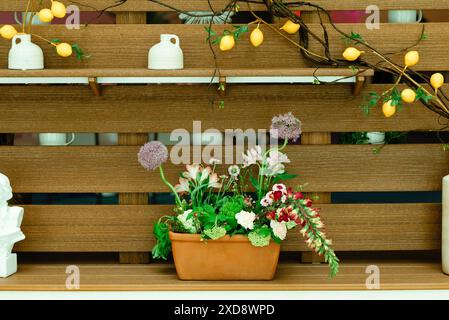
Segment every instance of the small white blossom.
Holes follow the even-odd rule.
[[[240,172],[240,170],[239,166],[235,165],[233,165],[229,167],[228,170],[229,175],[235,179],[239,176]]]
[[[272,227],[273,233],[274,235],[281,240],[283,240],[286,238],[287,232],[287,227],[285,222],[284,221],[280,222],[273,220],[271,220],[270,225],[271,229]]]
[[[239,224],[245,228],[251,230],[254,228],[254,221],[256,217],[255,213],[251,212],[243,211],[239,211],[241,212],[237,213],[235,217],[236,217],[238,224]]]
[[[188,217],[192,212],[191,208],[190,210],[184,211],[184,213],[177,216],[178,220],[187,231],[191,233],[197,233],[196,226],[195,228],[193,217],[189,218]]]

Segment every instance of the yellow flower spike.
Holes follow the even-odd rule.
[[[343,53],[342,56],[348,61],[352,61],[350,62],[357,60],[364,52],[365,51],[361,51],[356,48],[352,47],[348,47]]]
[[[413,90],[408,88],[409,89],[404,89],[401,93],[401,97],[403,101],[407,103],[411,103],[415,102],[416,98],[416,94]]]
[[[71,45],[67,43],[59,43],[61,44],[57,44],[56,47],[57,54],[63,57],[68,57],[72,55],[73,50]]]
[[[430,82],[432,86],[435,90],[435,94],[437,94],[438,90],[438,89],[442,87],[444,83],[444,76],[440,73],[434,73],[431,77]]]
[[[297,33],[300,28],[300,24],[297,24],[291,21],[292,20],[287,20],[284,25],[279,29],[282,30],[289,34],[293,34]]]
[[[221,51],[228,51],[233,49],[235,45],[235,40],[233,35],[226,35],[221,38],[219,47]]]
[[[51,10],[44,8],[46,9],[42,9],[38,14],[39,20],[45,23],[47,23],[51,22],[54,18],[54,16]]]
[[[410,51],[405,55],[404,60],[404,61],[406,68],[415,66],[415,65],[419,63],[420,58],[419,53],[418,51]]]
[[[392,100],[389,100],[383,104],[382,109],[384,116],[388,118],[392,116],[396,113],[396,106],[393,106],[392,104]]]
[[[253,46],[256,47],[260,46],[263,42],[264,40],[264,36],[263,32],[259,29],[259,26],[257,26],[257,28],[252,31],[250,37],[250,41]]]
[[[17,33],[17,31],[13,26],[9,25],[4,25],[4,26],[0,28],[0,36],[8,40],[11,40]]]
[[[66,15],[66,8],[64,4],[60,2],[56,1],[52,1],[51,11],[54,16],[55,17],[60,18],[64,18]]]

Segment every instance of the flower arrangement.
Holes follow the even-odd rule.
[[[153,141],[144,145],[138,153],[138,160],[143,167],[149,170],[159,169],[162,180],[174,194],[176,203],[174,214],[162,217],[153,227],[157,242],[152,251],[153,257],[166,259],[171,250],[169,231],[180,233],[201,234],[203,241],[218,239],[227,235],[246,235],[253,246],[260,247],[268,246],[271,240],[278,243],[287,238],[287,231],[296,228],[306,240],[306,244],[318,254],[323,256],[330,267],[330,276],[334,276],[338,273],[339,260],[331,247],[331,241],[325,235],[319,209],[312,207],[312,200],[304,196],[300,187],[296,190],[282,183],[297,176],[287,172],[285,166],[290,160],[284,150],[289,140],[298,140],[301,133],[301,122],[290,113],[273,118],[270,132],[272,137],[285,140],[283,145],[264,150],[259,146],[252,147],[243,154],[243,164],[229,166],[225,174],[219,174],[220,161],[212,158],[207,165],[199,164],[186,165],[186,170],[180,174],[179,183],[173,186],[165,177],[162,164],[168,159],[168,150],[161,142]]]
[[[5,25],[0,28],[0,36],[8,40],[10,40],[18,34],[29,34],[43,40],[53,46],[57,54],[62,57],[70,57],[74,52],[78,61],[88,57],[76,43],[70,44],[57,39],[48,40],[39,35],[32,33],[32,22],[34,17],[37,16],[39,20],[45,23],[49,23],[55,18],[64,18],[66,15],[66,7],[62,2],[51,0],[51,4],[50,9],[42,5],[47,1],[28,0],[25,12],[25,16],[21,24],[21,32],[19,33],[13,25]]]

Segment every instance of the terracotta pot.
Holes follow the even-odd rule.
[[[226,236],[217,240],[201,240],[201,236],[197,234],[183,234],[170,232],[169,236],[172,243],[172,248],[175,265],[179,279],[184,280],[272,280],[276,271],[280,250],[280,246],[272,241],[269,246],[263,247],[256,247],[252,245],[246,236],[238,235],[232,237]]]

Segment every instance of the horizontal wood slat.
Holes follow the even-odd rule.
[[[374,108],[370,116],[365,116],[360,108],[364,95],[371,91],[382,92],[387,89],[388,85],[367,85],[358,98],[352,95],[350,86],[346,85],[319,86],[315,85],[248,85],[232,84],[227,87],[224,110],[218,107],[218,96],[214,87],[208,89],[206,85],[103,86],[102,97],[95,97],[83,86],[6,86],[0,87],[5,94],[0,94],[0,133],[69,132],[168,132],[181,128],[192,131],[192,124],[194,120],[202,121],[202,130],[213,128],[222,131],[226,129],[268,129],[273,115],[292,111],[303,123],[303,132],[386,131],[441,130],[441,126],[436,115],[418,103],[406,106],[392,118],[386,119],[381,113],[380,107]]]
[[[441,190],[441,178],[447,174],[449,158],[440,144],[430,144],[410,145],[390,145],[382,149],[381,154],[375,154],[371,145],[290,146],[287,150],[288,155],[292,162],[287,168],[290,172],[300,174],[291,184],[308,183],[304,191],[319,192],[352,191],[368,192],[373,191],[434,191]],[[105,146],[101,147],[8,147],[0,147],[0,171],[10,177],[15,192],[24,193],[54,192],[58,193],[73,192],[167,192],[168,188],[161,182],[158,172],[146,172],[137,162],[138,147]],[[174,183],[178,180],[179,173],[184,167],[167,163],[165,167],[167,177]]]
[[[160,33],[169,33],[176,34],[180,37],[185,59],[185,68],[210,68],[214,66],[213,57],[205,40],[206,36],[204,26],[196,25],[90,25],[79,30],[68,30],[63,26],[37,27],[35,32],[50,39],[57,37],[62,40],[77,43],[92,55],[86,62],[79,62],[74,59],[64,59],[56,56],[54,48],[38,39],[34,39],[44,50],[46,58],[46,68],[55,69],[92,68],[146,68],[148,63],[148,51],[151,46],[159,42]],[[248,39],[248,35],[243,36],[237,47],[230,52],[222,53],[217,50],[218,64],[221,68],[236,69],[258,69],[265,68],[282,69],[310,67],[299,54],[296,48],[284,39],[266,28],[262,28],[266,31],[265,42],[260,48],[253,48]],[[373,46],[384,52],[396,52],[414,44],[421,34],[422,25],[416,24],[382,24],[379,30],[367,30],[365,24],[344,24],[339,27],[346,32],[359,32]],[[415,48],[421,52],[421,62],[416,66],[416,70],[448,70],[449,57],[440,53],[449,51],[449,44],[446,40],[449,32],[448,24],[440,23],[426,24],[426,32],[428,39]],[[339,57],[345,48],[340,35],[328,26],[329,36],[331,44],[331,52]],[[7,68],[7,56],[10,45],[6,42],[0,46],[0,68]],[[310,26],[311,30],[321,34],[321,26],[316,24]],[[311,50],[317,50],[317,43],[312,41],[310,46]],[[395,61],[402,64],[402,56],[397,54]],[[217,33],[227,26],[215,26]],[[377,58],[367,55],[367,57],[377,62]],[[281,55],[282,59],[272,59]],[[298,36],[292,36],[294,40]]]
[[[391,9],[449,9],[449,1],[445,0],[436,1],[434,0],[397,0],[393,1],[383,0],[368,0],[364,1],[356,0],[342,0],[338,1],[326,0],[315,0],[310,2],[321,6],[329,10],[347,10],[354,9],[363,10],[370,5],[378,5],[382,10]],[[110,9],[110,11],[171,11],[169,9],[147,0],[129,0],[124,4]],[[170,5],[182,10],[210,10],[209,6],[206,0],[164,0],[163,3]],[[79,6],[82,11],[99,11],[103,9],[116,4],[117,0],[85,0],[81,2],[72,2]],[[25,10],[24,3],[16,0],[2,0],[0,4],[0,11],[14,11]],[[212,5],[215,10],[221,10],[230,2],[226,0],[211,0]],[[252,9],[263,10],[267,7],[262,5],[252,5]],[[300,10],[312,10],[314,9],[303,5]],[[241,5],[241,11],[247,10],[246,5]],[[72,1],[62,1],[68,5]],[[297,2],[293,0],[288,0],[284,2]]]
[[[25,216],[22,229],[26,235],[26,240],[17,244],[16,249],[23,252],[109,252],[124,251],[131,252],[150,251],[155,242],[152,232],[152,225],[160,216],[172,213],[172,206],[167,205],[73,206],[25,206]],[[327,225],[327,232],[334,242],[335,249],[341,251],[386,250],[428,250],[439,249],[441,234],[441,205],[437,204],[337,204],[318,205],[322,208],[322,215]],[[283,245],[283,250],[291,251],[306,250],[301,237],[293,231]]]
[[[184,297],[191,296],[190,291],[229,291],[228,296],[235,299],[234,291],[271,291],[297,291],[302,292],[306,290],[342,290],[373,291],[366,287],[367,265],[374,265],[379,267],[381,274],[380,290],[449,290],[449,277],[441,272],[441,262],[425,262],[413,260],[394,261],[372,260],[366,261],[342,261],[338,276],[330,280],[328,276],[328,268],[326,264],[313,265],[307,264],[300,264],[293,261],[280,261],[274,281],[180,281],[177,277],[174,265],[165,263],[157,263],[146,265],[91,264],[75,262],[81,272],[80,291],[146,291],[145,298],[149,297],[148,292],[154,292],[153,297],[160,299],[165,297],[172,298],[173,292],[161,293],[153,291],[185,291]],[[18,273],[11,277],[0,280],[0,291],[74,291],[67,288],[66,284],[67,276],[67,263],[51,264],[20,264]],[[391,292],[382,293],[378,291],[366,293],[365,297],[371,297],[391,299]],[[337,292],[332,296],[338,299],[349,296],[344,293]],[[48,293],[47,297],[61,298],[59,292]],[[349,294],[350,298],[360,297],[361,293]],[[435,294],[429,291],[424,297],[431,297]],[[439,292],[439,297],[444,297],[444,292]],[[402,297],[400,292],[394,297]],[[301,293],[298,297],[304,297]]]

